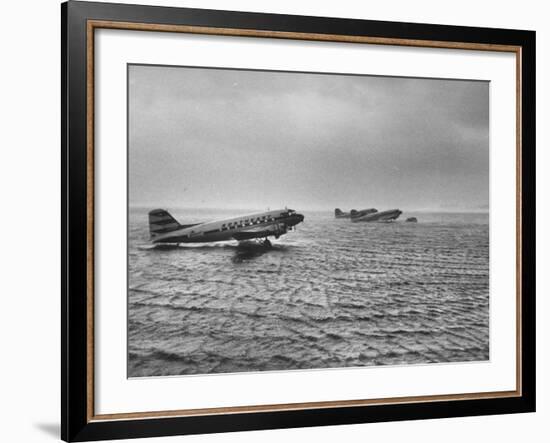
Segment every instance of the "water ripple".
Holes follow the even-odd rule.
[[[147,211],[131,210],[129,231],[128,360],[130,376],[149,376],[382,365],[475,361],[489,359],[489,233],[487,216],[462,214],[417,214],[420,223],[356,224],[334,219],[328,214],[306,214],[306,222],[276,242],[272,251],[252,246],[240,249],[235,243],[159,248],[147,247]],[[199,218],[199,214],[173,214],[183,222]]]

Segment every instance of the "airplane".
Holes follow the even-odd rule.
[[[375,208],[370,208],[357,211],[359,210],[352,209],[350,212],[350,218],[351,218],[353,222],[354,220],[365,216],[373,213],[377,213],[379,211]]]
[[[335,216],[335,218],[350,218],[350,213],[343,212],[340,208],[335,208],[334,212]]]
[[[360,217],[364,215],[371,214],[374,212],[378,212],[378,210],[374,208],[364,209],[359,210],[353,209],[349,212],[343,212],[340,208],[336,208],[334,211],[334,217],[337,218],[353,218]]]
[[[355,216],[352,215],[351,220],[353,222],[384,222],[393,221],[399,217],[402,213],[402,211],[398,209],[393,209],[380,212],[376,210],[366,213]]]
[[[367,209],[361,210],[357,210],[353,209],[349,212],[343,212],[340,208],[336,208],[334,211],[335,214],[335,218],[352,218],[357,217],[375,212],[377,212],[378,211],[374,208]]]
[[[291,209],[285,208],[233,218],[208,222],[189,224],[181,224],[164,209],[155,209],[149,212],[149,223],[150,239],[153,244],[168,244],[212,242],[232,240],[240,241],[264,238],[263,245],[267,247],[272,247],[268,237],[273,236],[277,239],[304,220],[304,216]]]

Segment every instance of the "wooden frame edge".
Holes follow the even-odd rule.
[[[98,28],[155,32],[187,33],[192,34],[246,37],[267,38],[348,43],[406,46],[448,49],[460,49],[505,52],[516,52],[520,50],[521,46],[480,43],[455,42],[432,40],[408,39],[346,35],[277,31],[200,26],[184,25],[151,24],[147,23],[118,21],[98,20],[92,19],[87,22],[92,31]]]
[[[86,195],[87,217],[86,221],[87,239],[87,332],[87,399],[86,403],[87,421],[90,422],[94,416],[95,404],[94,400],[95,396],[94,369],[95,348],[94,331],[94,245],[94,212],[95,208],[94,193],[95,184],[94,175],[94,124],[95,120],[94,69],[94,27],[88,25],[86,35],[86,73],[87,77],[86,88],[86,130],[87,134],[86,149],[86,165],[87,169],[86,184],[87,188]]]
[[[522,396],[523,390],[523,371],[522,364],[523,344],[522,335],[523,327],[522,304],[523,297],[522,290],[522,259],[523,253],[522,248],[523,244],[522,237],[523,218],[522,213],[523,209],[522,204],[522,152],[523,148],[522,133],[522,123],[523,119],[522,108],[522,89],[523,81],[522,77],[523,57],[523,52],[520,46],[516,52],[516,159],[516,389]]]
[[[154,24],[133,22],[88,19],[86,23],[87,43],[86,47],[87,73],[86,89],[87,93],[87,141],[86,145],[87,159],[87,332],[87,396],[86,400],[87,422],[92,423],[130,419],[147,419],[171,417],[184,417],[247,413],[294,411],[313,409],[323,409],[377,405],[386,405],[507,398],[521,397],[523,393],[522,380],[522,269],[521,265],[522,249],[522,166],[521,161],[522,155],[522,75],[522,46],[493,44],[393,38],[257,30],[200,26]],[[207,408],[107,414],[95,414],[94,389],[94,228],[94,37],[95,29],[110,29],[197,34],[301,40],[433,48],[506,52],[515,53],[516,59],[516,260],[516,391],[485,392],[458,394],[398,397],[362,400],[341,400],[322,402],[312,402],[214,408]]]
[[[430,403],[444,401],[462,401],[476,399],[488,399],[520,397],[521,393],[517,391],[504,391],[483,393],[439,395],[427,396],[394,397],[364,400],[344,400],[317,402],[291,403],[228,407],[188,409],[164,411],[155,411],[128,413],[98,414],[92,417],[91,422],[111,421],[115,420],[165,418],[170,417],[184,417],[250,413],[296,411],[312,409],[324,409],[348,407],[358,407],[378,405],[386,405],[420,403]]]

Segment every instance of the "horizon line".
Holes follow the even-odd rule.
[[[252,211],[263,212],[273,210],[288,208],[298,211],[327,212],[333,213],[335,208],[330,209],[317,207],[312,207],[300,209],[286,206],[285,207],[271,206],[263,208],[255,207],[224,207],[202,206],[190,206],[168,205],[131,204],[126,205],[130,209],[149,209],[151,210],[162,207],[164,209],[168,208],[182,210],[180,209],[195,210],[212,210],[235,211]],[[430,208],[407,208],[403,209],[399,208],[389,208],[392,209],[398,209],[404,212],[431,213],[470,213],[489,214],[491,209],[471,208],[458,208],[452,209]],[[387,210],[388,209],[383,209],[379,211]]]

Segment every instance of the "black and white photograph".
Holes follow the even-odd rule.
[[[490,357],[489,337],[489,81],[351,75],[343,73],[290,72],[128,64],[128,377],[140,377],[202,374],[487,361]]]
[[[453,8],[434,0],[380,2],[292,0],[32,0],[5,3],[2,28],[2,174],[2,311],[1,442],[16,443],[127,441],[165,443],[379,443],[546,442],[550,420],[549,350],[550,238],[550,124],[550,30],[545,3],[528,0],[515,4],[466,0]]]

